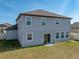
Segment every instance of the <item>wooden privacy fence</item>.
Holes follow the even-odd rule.
[[[5,33],[0,33],[0,40],[5,39]]]

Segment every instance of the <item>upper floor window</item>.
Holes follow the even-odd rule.
[[[60,24],[60,20],[56,20],[56,24]]]
[[[56,39],[59,39],[59,32],[56,32]]]
[[[44,25],[46,25],[46,18],[42,18],[41,20],[41,24]]]
[[[27,25],[32,25],[32,18],[29,16],[27,16]]]

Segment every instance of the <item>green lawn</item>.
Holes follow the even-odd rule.
[[[2,43],[0,43],[0,59],[79,59],[79,42],[77,41],[70,42],[72,41],[67,42],[63,42],[57,43],[53,46],[38,46],[25,48],[21,48],[16,42],[15,40],[13,44],[11,40],[10,42],[12,43],[7,42],[9,41],[4,41],[8,44],[7,45]],[[15,45],[16,44],[18,45]]]

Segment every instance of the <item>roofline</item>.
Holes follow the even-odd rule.
[[[17,24],[13,25],[5,29],[6,30],[17,30],[18,28],[17,29]],[[12,27],[13,27],[13,28],[12,29]]]
[[[39,15],[29,14],[19,14],[19,15],[16,20],[17,21],[20,17],[21,15],[28,16],[34,16],[41,17],[45,17],[56,18],[68,19],[73,19],[69,17],[62,17],[50,16]]]

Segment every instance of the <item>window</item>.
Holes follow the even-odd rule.
[[[56,24],[60,24],[60,20],[56,20]]]
[[[61,38],[64,38],[64,32],[61,32]]]
[[[27,34],[27,40],[32,40],[32,34]]]
[[[57,32],[56,35],[56,39],[59,39],[59,32]]]
[[[32,25],[32,19],[29,15],[27,18],[27,25]]]
[[[69,36],[67,31],[66,34],[66,38],[70,37]]]
[[[42,18],[42,23],[41,21],[42,25],[46,25],[46,19],[44,18]]]

